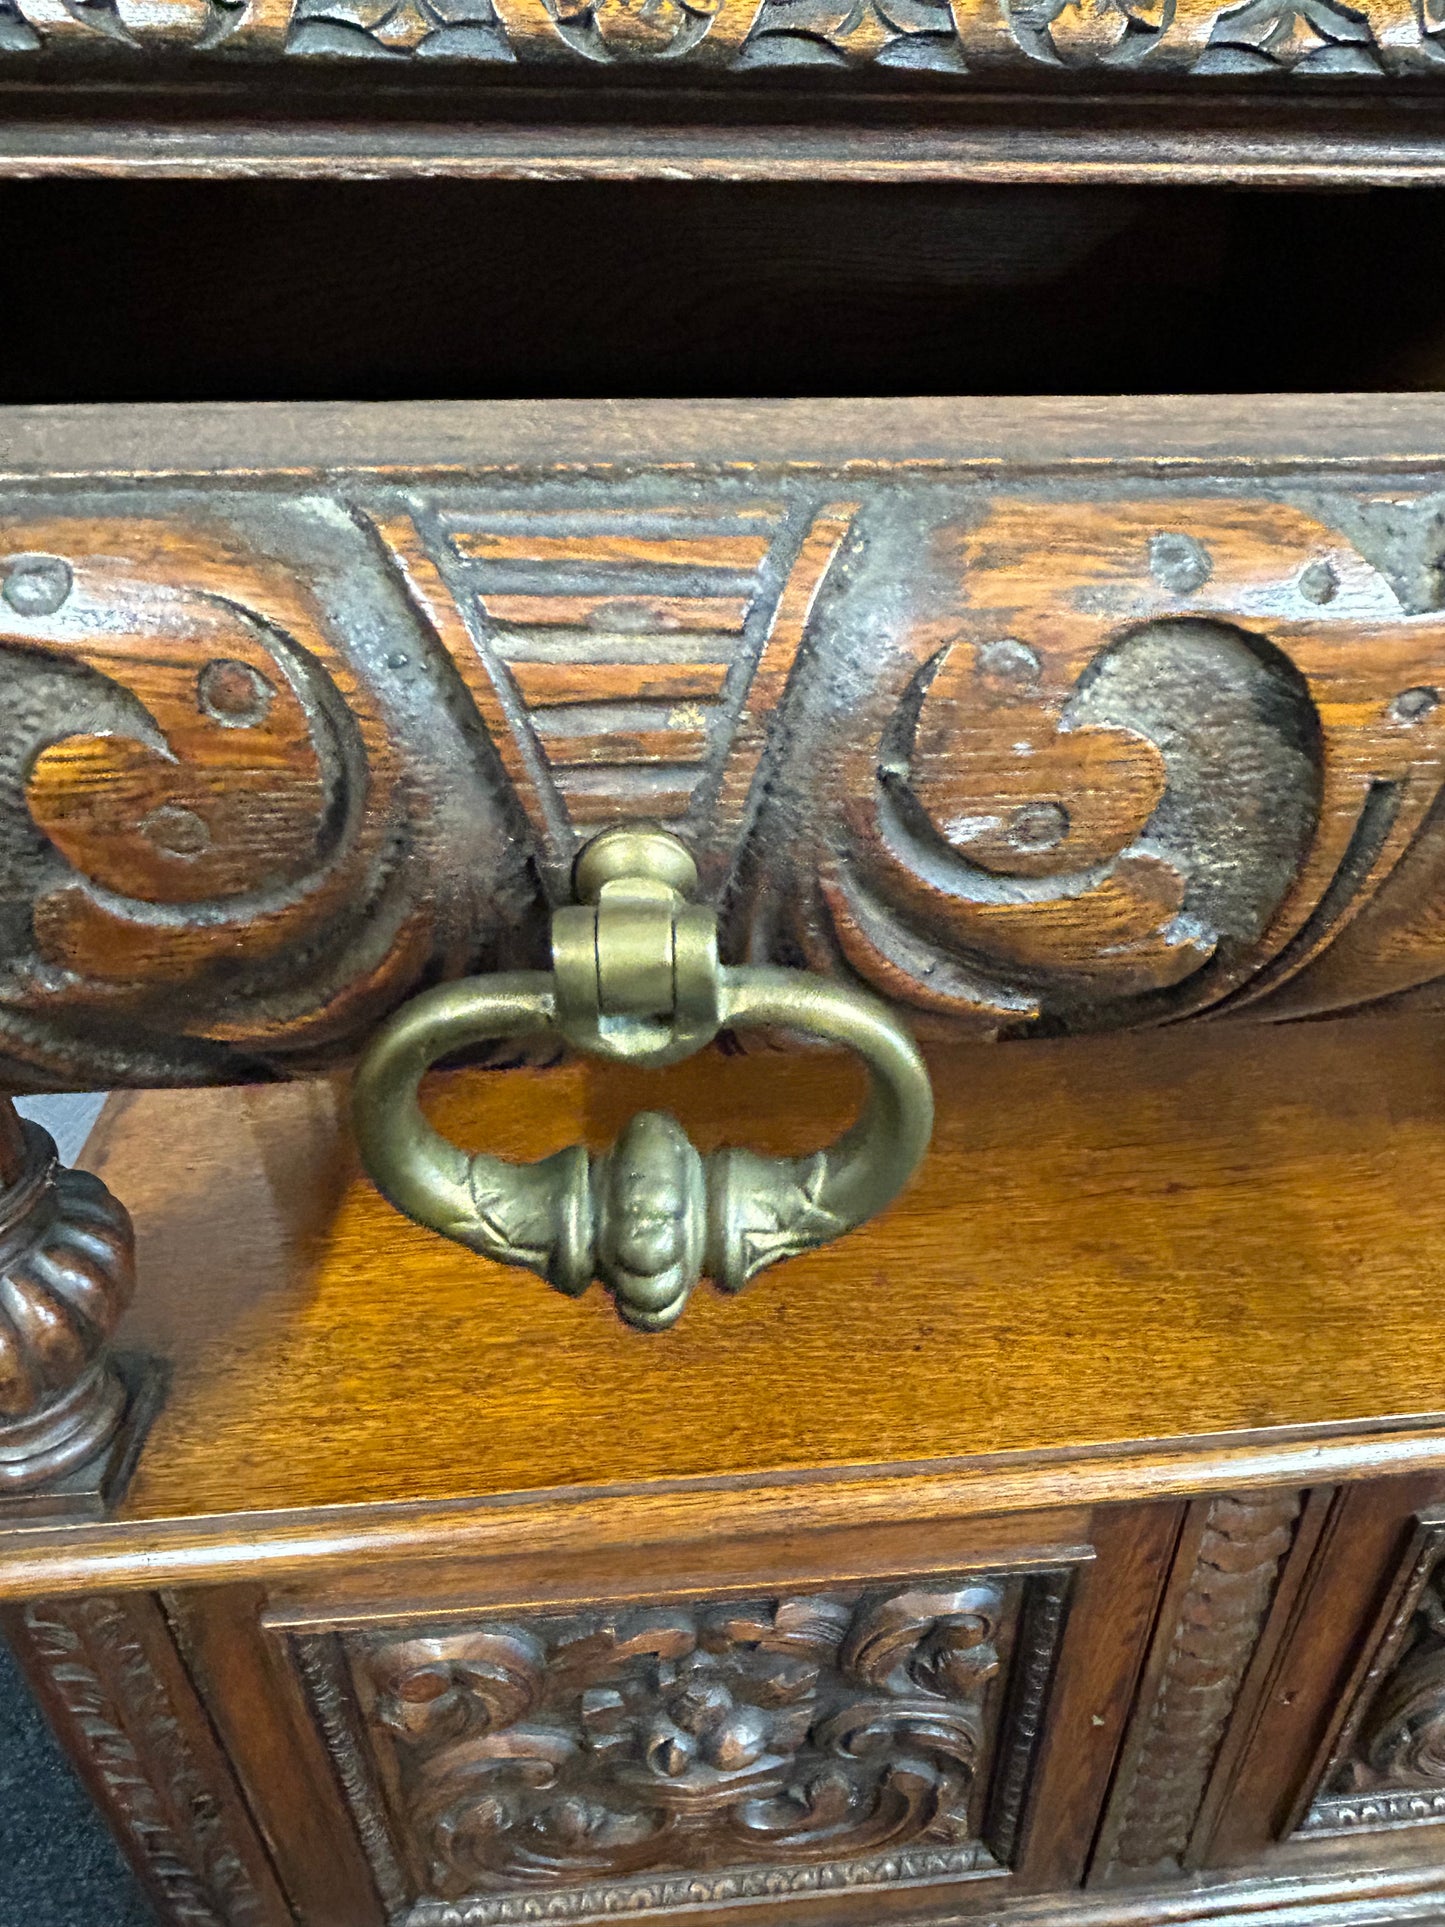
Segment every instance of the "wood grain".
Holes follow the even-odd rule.
[[[74,1601],[37,1601],[4,1611],[3,1627],[57,1733],[164,1921],[195,1927],[286,1927],[293,1917],[228,1760],[216,1738],[157,1599],[123,1595]]]
[[[132,1203],[146,1285],[128,1339],[175,1358],[176,1383],[125,1509],[134,1521],[188,1512],[417,1499],[1023,1452],[1445,1411],[1437,1296],[1428,1262],[1445,1094],[1430,1021],[1398,1019],[1326,1028],[1046,1044],[1021,1056],[971,1050],[934,1057],[941,1130],[919,1183],[887,1217],[846,1244],[802,1258],[732,1302],[701,1295],[687,1324],[654,1344],[611,1324],[600,1301],[573,1303],[426,1235],[386,1208],[338,1146],[328,1091],[127,1098],[105,1123],[98,1168]],[[843,1120],[855,1083],[842,1064],[772,1058],[700,1061],[650,1079],[595,1068],[441,1080],[432,1114],[463,1143],[528,1157],[572,1137],[606,1139],[645,1095],[675,1104],[703,1135],[794,1151]]]
[[[1368,0],[1356,9],[1315,4],[1306,15],[1281,6],[1246,8],[1205,5],[1174,12],[1142,0],[1087,10],[1060,0],[1027,15],[1002,14],[975,0],[927,0],[905,13],[778,0],[726,0],[705,9],[674,1],[642,14],[618,0],[544,6],[533,0],[476,0],[461,13],[272,0],[233,18],[217,0],[111,0],[103,25],[57,15],[38,0],[6,0],[4,54],[23,76],[40,52],[60,53],[83,67],[106,53],[119,70],[201,55],[220,70],[301,55],[306,65],[420,58],[432,65],[493,69],[506,62],[623,67],[662,61],[717,74],[784,69],[795,88],[820,70],[895,70],[956,88],[982,70],[1020,73],[1041,91],[1077,72],[1103,87],[1137,75],[1166,86],[1184,79],[1270,75],[1306,91],[1312,82],[1347,75],[1359,83],[1430,79],[1437,54],[1435,14]]]

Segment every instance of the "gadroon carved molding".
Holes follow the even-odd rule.
[[[201,1082],[303,1072],[347,1054],[418,984],[481,969],[545,966],[545,929],[579,845],[603,823],[658,818],[686,839],[720,915],[724,958],[794,963],[862,981],[904,1009],[921,1035],[1010,1038],[1235,1015],[1270,1019],[1435,999],[1444,971],[1445,497],[1426,476],[1151,477],[1092,465],[993,479],[901,464],[874,474],[680,465],[456,476],[288,478],[6,488],[0,495],[0,917],[0,1061],[12,1085]]]
[[[1105,1878],[1125,1881],[1186,1866],[1212,1772],[1247,1672],[1263,1633],[1281,1572],[1294,1544],[1303,1498],[1298,1490],[1224,1495],[1209,1502],[1188,1580],[1171,1619],[1157,1634],[1162,1653],[1150,1701],[1141,1709],[1106,1817],[1098,1871]]]
[[[1035,85],[1083,71],[1095,80],[1291,76],[1303,79],[1439,79],[1445,70],[1445,14],[1434,0],[1237,0],[1236,4],[1171,0],[1046,0],[1031,6],[1004,0],[663,0],[648,6],[633,0],[5,0],[0,9],[0,66],[22,77],[39,56],[67,58],[77,65],[174,64],[198,56],[214,68],[283,58],[310,64],[367,61],[432,70],[459,65],[504,71],[519,64],[597,72],[621,65],[739,76],[782,70],[796,86],[815,74],[863,69],[961,84],[1006,74]]]
[[[1027,1796],[1070,1579],[1064,1568],[1027,1575],[985,1575],[737,1601],[665,1604],[548,1615],[513,1614],[463,1625],[302,1636],[297,1642],[303,1675],[385,1900],[412,1924],[586,1917],[777,1892],[821,1892],[998,1873],[1008,1864]]]

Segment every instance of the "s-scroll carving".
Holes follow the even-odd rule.
[[[331,640],[314,602],[290,573],[240,549],[228,533],[120,517],[0,524],[0,667],[8,703],[0,751],[0,910],[9,965],[0,986],[0,1048],[20,1068],[32,1061],[53,1078],[74,1052],[91,1080],[113,1071],[126,1081],[215,1076],[234,1041],[256,1067],[276,1054],[318,1052],[415,973],[422,931],[393,886],[401,838],[394,754],[373,699]],[[104,1037],[79,1036],[102,1015]]]
[[[776,849],[785,819],[793,859],[780,876],[754,878],[741,911],[756,947],[795,949],[815,968],[851,968],[892,997],[981,1035],[1159,1021],[1272,996],[1310,997],[1292,984],[1338,941],[1409,850],[1439,790],[1441,617],[1407,611],[1386,575],[1316,517],[1281,502],[1173,499],[1090,501],[998,496],[975,519],[935,529],[908,597],[878,591],[858,674],[869,681],[846,726],[823,730],[807,775],[785,774],[767,828]],[[1415,979],[1443,966],[1432,952]]]

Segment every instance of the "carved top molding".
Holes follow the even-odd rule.
[[[609,68],[647,66],[746,77],[783,71],[795,85],[848,71],[966,85],[1004,75],[1044,84],[1083,73],[1095,84],[1113,79],[1145,80],[1293,78],[1301,82],[1439,80],[1445,73],[1445,10],[1434,0],[1234,0],[795,0],[415,0],[4,0],[0,5],[0,66],[21,76],[37,56],[151,62],[200,57],[207,65],[276,60],[331,64],[359,61],[434,70],[458,65],[502,72],[519,64],[604,75]]]
[[[500,471],[587,469],[599,482],[620,471],[676,463],[752,472],[770,466],[853,474],[917,467],[943,479],[954,473],[1020,474],[1040,467],[1221,475],[1295,470],[1431,473],[1445,467],[1445,393],[1323,395],[1276,393],[1257,395],[967,397],[963,396],[643,400],[72,404],[0,407],[0,480],[64,482],[86,478],[228,476],[257,481],[268,471],[292,482],[380,472],[397,477],[495,474]]]

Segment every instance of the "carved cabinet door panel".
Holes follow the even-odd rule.
[[[1345,1487],[1312,1496],[1318,1523],[1303,1571],[1282,1608],[1253,1704],[1242,1712],[1231,1774],[1208,1843],[1208,1865],[1222,1867],[1258,1863],[1276,1871],[1295,1866],[1302,1872],[1349,1864],[1376,1869],[1438,1864],[1445,1855],[1445,1613],[1440,1599],[1445,1567],[1445,1490],[1438,1473]]]
[[[612,1574],[603,1597],[581,1569],[567,1598],[498,1570],[355,1571],[326,1598],[231,1587],[170,1597],[200,1688],[276,1856],[282,1881],[305,1919],[332,1919],[318,1889],[349,1884],[347,1921],[405,1921],[409,1927],[481,1927],[530,1919],[665,1918],[686,1906],[723,1918],[764,1903],[810,1919],[871,1921],[934,1906],[984,1911],[1011,1890],[1079,1885],[1179,1528],[1180,1507],[1170,1505],[979,1522],[943,1534],[859,1527],[852,1561],[832,1548],[739,1546],[736,1573],[688,1580],[686,1558],[647,1554],[630,1586]]]

